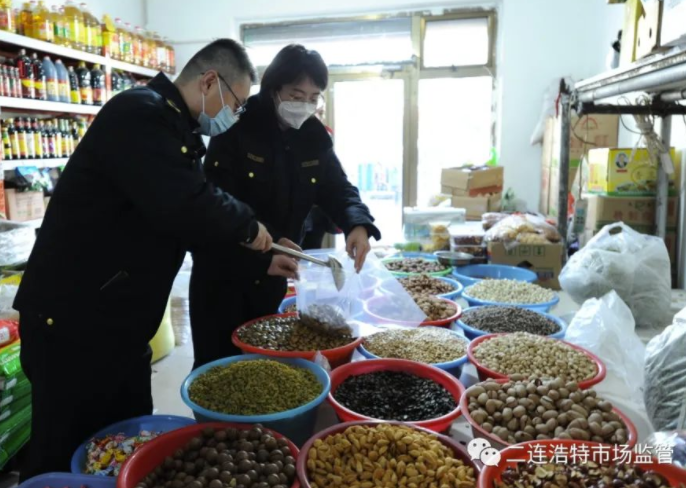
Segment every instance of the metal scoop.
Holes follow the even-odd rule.
[[[294,250],[277,244],[272,244],[272,250],[278,251],[291,256],[311,262],[318,265],[330,268],[332,272],[335,285],[338,291],[342,290],[345,284],[345,272],[341,263],[337,259],[330,255],[328,261],[321,260],[312,256]]]

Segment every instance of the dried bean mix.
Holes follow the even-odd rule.
[[[273,317],[266,318],[239,330],[238,336],[241,341],[252,346],[268,349],[283,351],[312,351],[332,349],[344,346],[355,340],[347,329],[338,333],[327,333],[320,328],[313,327],[297,317]]]
[[[433,273],[445,271],[449,268],[441,264],[437,261],[429,260],[421,258],[402,258],[404,259],[391,260],[386,262],[385,265],[387,269],[393,272],[412,273]]]
[[[552,320],[540,314],[533,311],[517,307],[486,306],[468,310],[461,316],[460,320],[467,325],[473,328],[489,333],[501,333],[524,332],[545,336],[554,334],[560,331],[560,326]]]
[[[414,329],[404,329],[390,330],[377,333],[367,338],[364,343],[364,347],[371,353],[382,358],[391,358],[411,360],[429,364],[443,363],[453,361],[465,356],[468,345],[467,340],[446,329],[434,327],[419,327]]]
[[[555,297],[554,292],[531,283],[504,279],[495,279],[491,280],[483,280],[465,289],[465,294],[473,298],[484,301],[511,304],[533,304],[546,303],[552,301]]]
[[[420,275],[402,278],[399,280],[404,289],[415,299],[420,296],[433,296],[445,294],[455,291],[454,286],[449,283],[433,277],[425,275]]]

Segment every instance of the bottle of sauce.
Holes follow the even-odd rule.
[[[23,118],[17,118],[15,123],[18,136],[19,146],[19,159],[28,159],[28,140],[24,122]]]
[[[9,96],[5,90],[5,84],[4,86],[5,76],[3,67],[0,66],[0,96]]]
[[[92,90],[92,102],[94,105],[101,106],[107,101],[106,90],[105,73],[101,69],[101,65],[96,63],[90,73],[90,78]]]
[[[18,132],[15,119],[8,119],[8,132],[10,139],[13,159],[16,160],[21,159],[21,153],[19,139],[19,132]]]
[[[108,56],[113,59],[120,59],[120,44],[118,31],[114,23],[109,15],[105,14],[103,18],[102,26],[103,44],[103,55]]]
[[[3,160],[12,160],[13,158],[11,142],[9,134],[9,126],[8,122],[12,119],[8,119],[3,121],[2,126],[2,132],[3,154]]]
[[[77,49],[84,50],[85,28],[83,15],[78,6],[71,0],[67,0],[64,6],[65,19],[65,23],[68,27],[69,33],[69,39],[70,47]]]
[[[57,102],[60,101],[59,94],[59,83],[58,79],[57,70],[55,66],[51,60],[49,56],[45,56],[43,60],[43,69],[45,73],[47,98],[49,101],[53,101]]]
[[[37,158],[35,145],[35,141],[34,134],[30,118],[25,118],[25,129],[27,140],[27,159],[35,159]]]
[[[47,124],[46,131],[48,135],[48,153],[50,158],[57,158],[56,147],[56,138],[52,122],[48,120]]]
[[[70,157],[73,153],[73,137],[70,130],[69,125],[69,119],[64,119],[60,122],[62,122],[63,146],[63,151],[64,157]]]
[[[14,82],[14,98],[23,98],[24,88],[20,75],[20,70],[15,66],[12,70]]]
[[[34,82],[36,99],[43,100],[48,100],[47,89],[47,85],[46,74],[44,70],[43,65],[36,53],[33,53],[31,58],[32,62],[32,66],[34,78]]]
[[[76,120],[74,120],[71,125],[71,130],[73,143],[72,154],[74,153],[80,141],[80,139],[78,129],[78,124]]]
[[[70,103],[70,89],[69,76],[68,71],[66,67],[63,63],[61,59],[58,59],[54,62],[56,71],[58,84],[58,97],[60,102],[65,103]]]
[[[3,90],[4,96],[10,97],[14,97],[13,79],[13,75],[10,73],[10,69],[6,66],[2,66],[0,70],[2,73],[2,78]]]
[[[34,99],[36,98],[35,93],[35,84],[32,63],[31,58],[26,53],[26,49],[21,49],[16,60],[16,65],[19,71],[19,76],[21,80],[22,92],[23,98]]]
[[[111,89],[112,87],[111,96],[108,98],[110,99],[116,95],[121,92],[121,79],[119,75],[116,70],[112,70],[111,77]]]
[[[33,11],[32,24],[35,37],[41,40],[49,42],[54,42],[54,29],[50,12],[45,5],[43,0],[40,0]]]
[[[75,69],[76,74],[81,97],[81,104],[92,105],[93,103],[93,91],[91,81],[91,74],[87,67],[85,61],[80,61],[76,70]]]
[[[73,66],[69,66],[68,70],[70,90],[70,102],[76,104],[81,104],[81,94],[79,85],[78,78],[74,69]]]
[[[51,8],[50,14],[51,22],[53,26],[53,36],[55,44],[60,45],[65,45],[64,34],[64,22],[62,17],[57,6],[53,5]]]
[[[12,7],[12,0],[0,0],[0,30],[11,32],[16,32],[16,27]]]
[[[43,150],[43,135],[40,129],[39,124],[37,118],[32,118],[31,123],[34,140],[35,155],[36,159],[41,159],[45,157]]]
[[[50,158],[49,136],[45,122],[41,120],[39,123],[39,129],[41,133],[42,148],[43,158]]]
[[[62,138],[62,134],[59,128],[59,123],[58,119],[53,119],[53,122],[52,122],[55,140],[55,157],[60,158],[64,157],[63,152]]]

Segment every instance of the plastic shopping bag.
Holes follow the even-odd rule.
[[[631,400],[639,409],[643,410],[644,365],[645,347],[635,332],[634,320],[629,308],[613,290],[602,298],[587,300],[577,313],[566,331],[565,340],[582,347],[602,358],[607,370],[606,379],[594,388],[605,397],[615,397]]]
[[[575,301],[580,304],[591,298],[599,298],[614,290],[629,307],[638,326],[663,326],[671,322],[670,308],[671,276],[669,255],[663,240],[657,237],[641,234],[622,223],[617,223],[605,227],[582,249],[571,257],[560,275],[561,288],[570,294]]]
[[[686,426],[686,322],[676,322],[664,330],[661,334],[653,338],[646,347],[645,382],[645,405],[652,424],[656,431],[683,430]]]

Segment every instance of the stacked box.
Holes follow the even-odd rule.
[[[504,181],[504,171],[502,167],[481,166],[479,167],[469,166],[444,169],[441,177],[442,193],[452,195],[452,207],[466,209],[468,220],[480,220],[483,213],[500,211]]]

